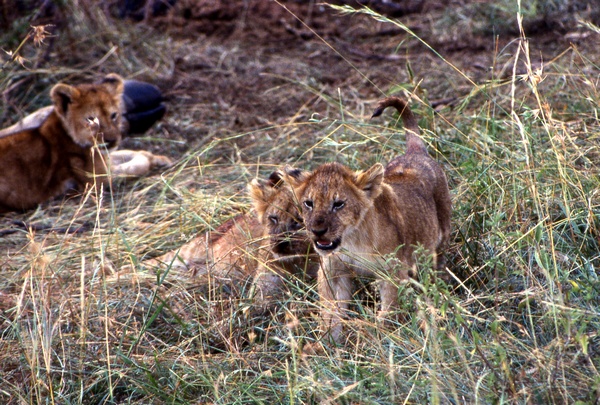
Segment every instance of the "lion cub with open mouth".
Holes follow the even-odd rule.
[[[429,156],[424,143],[419,137],[419,130],[416,118],[404,101],[396,97],[389,97],[380,101],[373,115],[378,116],[388,107],[394,107],[400,112],[406,131],[406,153],[394,159],[385,167],[378,163],[365,171],[353,171],[338,163],[325,163],[312,172],[300,172],[296,170],[286,170],[287,176],[302,207],[302,217],[315,248],[321,257],[321,264],[318,275],[318,292],[322,304],[321,317],[327,334],[335,343],[343,343],[342,317],[352,297],[352,278],[356,276],[374,276],[373,269],[382,269],[388,276],[380,279],[380,293],[381,305],[379,316],[384,317],[398,306],[398,290],[401,282],[408,279],[415,264],[415,249],[420,245],[436,260],[450,235],[451,200],[446,178],[440,165]],[[391,254],[395,255],[396,261],[385,260]]]

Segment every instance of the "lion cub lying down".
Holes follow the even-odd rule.
[[[283,285],[283,278],[292,275],[302,278],[312,279],[316,276],[318,261],[299,219],[299,213],[293,199],[291,188],[282,181],[283,173],[275,172],[265,181],[255,179],[248,186],[256,215],[247,214],[238,216],[228,221],[215,230],[197,237],[180,248],[153,259],[142,261],[144,267],[168,267],[181,270],[190,270],[197,276],[206,276],[219,283],[239,282],[252,277],[258,300],[264,300],[276,293]]]
[[[420,245],[436,258],[449,238],[450,229],[451,201],[446,179],[441,167],[430,157],[420,136],[416,119],[404,101],[393,96],[380,101],[373,116],[378,116],[389,106],[395,107],[400,113],[406,129],[406,154],[392,160],[385,168],[379,163],[364,171],[355,172],[338,163],[324,164],[309,174],[286,169],[287,177],[302,207],[302,218],[316,250],[321,257],[321,264],[318,274],[318,292],[322,304],[321,317],[327,334],[337,343],[341,343],[343,338],[342,317],[352,297],[352,278],[357,275],[375,276],[373,269],[386,272],[386,277],[380,279],[381,318],[397,307],[400,282],[408,279],[415,262],[415,247]],[[384,256],[394,254],[398,261],[387,260]]]
[[[170,160],[163,156],[155,156],[148,152],[122,151],[114,158],[120,161],[112,167],[106,150],[117,146],[121,139],[123,119],[123,80],[119,75],[109,74],[99,83],[74,86],[60,83],[53,87],[50,94],[54,106],[42,110],[42,116],[37,113],[25,118],[23,122],[0,132],[0,212],[30,209],[43,202],[73,189],[81,190],[90,184],[108,184],[109,172],[120,175],[142,175],[155,166],[170,166]]]

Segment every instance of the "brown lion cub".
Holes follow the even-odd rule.
[[[168,267],[181,270],[191,270],[196,276],[208,276],[214,281],[222,283],[237,282],[254,277],[255,289],[259,299],[265,299],[275,293],[283,284],[283,278],[291,274],[300,277],[306,276],[310,279],[316,276],[318,262],[300,219],[298,210],[294,203],[291,187],[283,182],[281,172],[273,172],[267,180],[253,180],[248,186],[248,191],[253,202],[255,215],[247,214],[238,215],[214,230],[197,237],[180,248],[153,259],[142,261],[143,266]]]
[[[254,285],[257,299],[262,302],[281,289],[283,285],[283,280],[290,275],[311,280],[316,278],[319,265],[319,259],[313,248],[301,219],[299,210],[290,185],[283,180],[285,176],[282,172],[276,171],[271,174],[267,181],[262,181],[255,179],[247,186],[258,220],[262,228],[262,251],[256,272],[254,276]]]
[[[415,247],[421,246],[435,258],[448,240],[450,231],[451,201],[446,178],[439,164],[430,158],[424,143],[419,137],[419,130],[416,119],[404,101],[393,96],[380,101],[373,115],[378,116],[390,105],[399,111],[405,125],[407,142],[405,155],[395,158],[384,168],[379,162],[367,170],[355,172],[338,163],[326,163],[310,173],[285,170],[302,207],[302,215],[306,228],[322,261],[318,275],[318,291],[322,304],[321,317],[328,335],[337,343],[341,343],[343,338],[342,317],[352,297],[352,278],[358,275],[374,276],[374,269],[384,270],[388,277],[380,279],[381,306],[379,316],[383,317],[397,307],[399,283],[408,279],[415,262]],[[384,257],[391,254],[395,255],[397,262]]]
[[[0,212],[30,209],[43,202],[73,189],[82,190],[87,184],[107,183],[110,163],[106,150],[117,146],[121,139],[123,120],[123,79],[118,74],[109,74],[99,83],[74,86],[62,83],[55,85],[50,92],[53,106],[46,108],[17,124],[0,132]],[[136,152],[130,151],[128,155],[121,154],[122,166],[115,165],[115,173],[125,175],[140,175],[140,167],[132,165],[146,158],[149,166],[169,166],[169,158],[148,154],[156,158],[151,160],[147,153],[138,156],[138,160],[132,162]]]

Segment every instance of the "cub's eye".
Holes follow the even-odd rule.
[[[114,112],[113,112],[110,117],[112,121],[116,121],[118,117],[118,113]]]
[[[307,200],[303,202],[304,205],[307,209],[312,210],[313,208],[313,201],[309,200]]]
[[[273,223],[275,225],[277,225],[279,221],[278,217],[274,215],[269,215],[268,217],[269,221]]]
[[[334,201],[332,207],[333,211],[337,211],[341,209],[345,206],[345,202],[341,201]]]

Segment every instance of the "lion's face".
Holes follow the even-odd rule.
[[[308,238],[290,187],[282,181],[282,173],[275,172],[265,181],[253,180],[249,185],[249,189],[259,221],[266,231],[265,236],[269,238],[269,244],[274,255],[277,259],[307,254],[310,249],[310,242]]]
[[[329,163],[321,166],[313,172],[308,174],[286,169],[289,181],[293,186],[297,197],[302,207],[302,215],[304,223],[318,253],[322,255],[330,254],[337,251],[343,245],[345,236],[359,226],[366,213],[372,206],[375,199],[380,193],[383,176],[383,167],[378,163],[365,172],[353,172],[340,164],[334,163]]]
[[[117,146],[121,139],[123,124],[123,114],[124,108],[122,103],[123,80],[118,74],[108,74],[99,84],[84,84],[77,86],[72,86],[65,84],[56,84],[51,91],[54,108],[61,120],[67,132],[76,144],[83,147],[90,147],[96,144],[104,144],[108,149]]]

